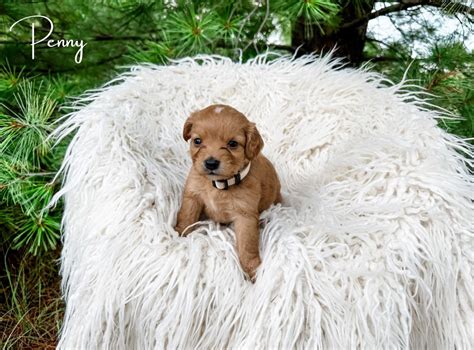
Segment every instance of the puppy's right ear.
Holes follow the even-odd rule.
[[[186,121],[183,128],[183,137],[185,141],[188,141],[191,137],[192,124],[191,115]]]

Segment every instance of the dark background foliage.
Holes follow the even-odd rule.
[[[343,58],[347,65],[355,67],[369,64],[372,69],[384,74],[395,83],[407,78],[430,93],[429,102],[463,118],[440,122],[440,127],[465,138],[472,138],[474,133],[473,72],[473,51],[465,45],[472,40],[473,7],[469,1],[406,0],[394,1],[356,0],[320,0],[200,1],[118,0],[83,1],[66,0],[62,1],[0,1],[0,248],[3,258],[0,279],[0,337],[2,346],[6,348],[41,348],[54,347],[62,316],[63,305],[60,300],[58,270],[61,205],[51,210],[43,209],[60,185],[60,179],[55,179],[69,138],[54,147],[48,137],[72,97],[99,86],[120,73],[123,66],[143,62],[167,64],[170,59],[203,53],[211,53],[246,60],[268,50],[294,55],[327,53],[335,48],[334,55]],[[31,27],[33,23],[38,40],[50,30],[47,19],[37,18],[21,21],[10,30],[12,23],[32,15],[47,16],[55,25],[49,40],[73,39],[86,41],[82,62],[78,65],[74,60],[77,48],[49,48],[43,43],[35,46],[35,60],[31,58]],[[396,36],[380,39],[380,33],[369,29],[371,24],[382,19],[387,20]],[[456,25],[446,30],[446,19],[457,20]]]

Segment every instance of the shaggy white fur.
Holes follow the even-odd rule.
[[[66,312],[59,345],[60,349],[192,349],[259,349],[270,348],[341,349],[358,348],[473,349],[473,251],[474,183],[468,172],[468,155],[473,156],[473,148],[436,127],[440,113],[428,111],[420,95],[409,92],[405,85],[388,85],[380,76],[360,70],[336,69],[337,63],[327,58],[306,57],[299,59],[283,57],[268,63],[266,55],[244,64],[214,56],[199,56],[194,59],[183,59],[169,66],[140,65],[82,99],[82,103],[64,121],[55,134],[61,138],[77,130],[68,149],[63,167],[66,182],[55,200],[65,196],[64,245],[61,261]],[[261,232],[261,263],[255,285],[245,280],[237,259],[232,228],[202,221],[190,236],[181,239],[173,229],[184,182],[191,164],[181,130],[188,113],[214,103],[230,104],[255,121],[265,141],[264,154],[274,163],[282,182],[284,204],[272,207],[261,215],[266,223]]]

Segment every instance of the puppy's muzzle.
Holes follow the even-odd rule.
[[[220,161],[212,157],[210,157],[204,161],[204,164],[205,168],[212,171],[212,170],[216,170],[219,166],[220,165]]]

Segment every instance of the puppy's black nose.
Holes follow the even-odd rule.
[[[219,167],[220,161],[212,157],[209,158],[204,161],[204,163],[205,167],[209,170],[215,170]]]

